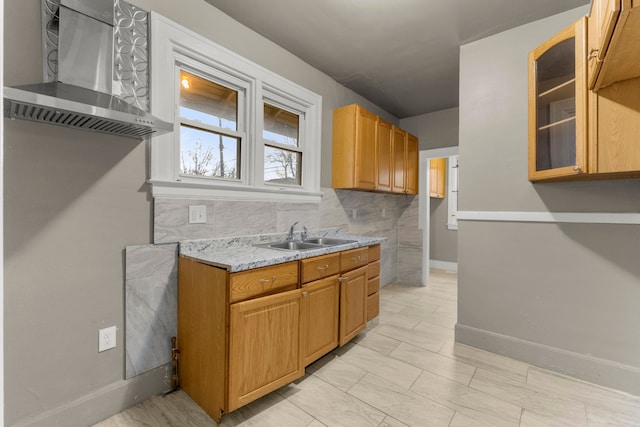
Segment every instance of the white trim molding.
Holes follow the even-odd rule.
[[[457,221],[483,221],[506,222],[558,223],[611,224],[615,224],[640,225],[640,213],[618,213],[596,212],[533,212],[511,211],[458,211]]]

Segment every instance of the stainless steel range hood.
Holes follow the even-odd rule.
[[[58,28],[58,69],[56,82],[10,87],[5,87],[3,92],[5,113],[10,117],[136,138],[172,131],[174,125],[156,118],[147,112],[112,95],[113,75],[113,39],[114,5],[112,0],[61,0],[58,13],[46,26]]]

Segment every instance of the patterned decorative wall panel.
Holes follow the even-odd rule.
[[[122,91],[119,97],[127,102],[147,111],[149,110],[149,97],[148,22],[148,12],[123,1],[115,0],[114,46],[114,80],[120,82]]]
[[[121,94],[117,95],[121,99],[144,110],[149,111],[148,12],[121,0],[114,0],[114,7],[114,61],[113,80],[120,83]],[[54,18],[60,5],[60,0],[41,0],[42,29],[43,45],[43,81],[48,82],[55,81],[57,77],[58,51],[58,28]]]

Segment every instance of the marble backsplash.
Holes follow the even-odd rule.
[[[181,240],[211,238],[272,233],[285,233],[294,222],[299,221],[298,232],[304,226],[311,230],[323,228],[337,228],[345,234],[386,237],[387,241],[381,244],[381,286],[395,281],[419,285],[421,274],[421,232],[417,231],[417,197],[324,188],[321,204],[309,203],[297,204],[291,203],[162,199],[154,199],[154,244],[127,247],[126,255],[126,357],[126,377],[129,378],[170,362],[170,338],[177,333],[177,242]],[[207,220],[205,224],[188,224],[188,208],[191,204],[207,206]]]

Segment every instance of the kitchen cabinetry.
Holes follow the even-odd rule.
[[[380,279],[380,245],[374,245],[369,247],[368,254],[367,285],[367,321],[371,320],[379,315],[379,301]]]
[[[529,177],[531,181],[560,178],[585,173],[586,169],[587,137],[587,107],[586,72],[584,61],[586,56],[585,33],[586,17],[558,34],[530,53],[529,58]]]
[[[445,196],[446,172],[446,158],[431,158],[430,161],[430,189],[429,193],[430,197],[443,199]]]
[[[178,333],[180,385],[206,412],[219,421],[223,412],[229,412],[304,375],[304,368],[300,346],[302,290],[297,289],[298,277],[298,262],[291,262],[244,272],[228,274],[225,270],[180,257],[179,263],[178,312]],[[277,289],[286,289],[277,293],[275,284],[281,284]],[[264,292],[256,292],[264,286]]]
[[[219,422],[223,413],[230,412],[304,375],[304,367],[339,346],[344,345],[365,328],[367,321],[378,314],[376,294],[380,283],[368,280],[368,272],[379,274],[380,244],[234,273],[183,256],[179,257],[178,314],[178,367],[180,386],[210,415]],[[375,310],[368,308],[368,301],[376,301]],[[378,264],[368,264],[371,257]]]
[[[529,180],[534,181],[559,181],[640,177],[640,147],[636,140],[640,131],[640,78],[632,78],[611,83],[595,92],[587,89],[586,82],[587,59],[586,44],[586,16],[530,53],[529,74]],[[608,29],[609,18],[599,25],[594,25],[588,35],[595,37],[612,31],[614,35],[606,50],[605,59],[620,46],[614,43],[618,23],[623,18],[618,18],[615,29]],[[604,16],[615,15],[615,9],[597,7],[594,3],[593,13]],[[640,57],[628,57],[629,64],[640,64]],[[599,52],[591,52],[592,57]]]
[[[303,301],[302,311],[303,315],[302,330],[302,350],[305,367],[338,346],[339,308],[340,296],[338,274],[340,270],[340,254],[330,254],[300,261],[301,267],[301,278],[302,288],[306,295]]]
[[[392,125],[355,104],[334,109],[333,121],[332,187],[337,188],[408,194],[418,194],[418,139],[405,131]]]
[[[640,77],[640,24],[640,0],[593,0],[588,20],[588,68],[589,88],[595,91],[620,81]]]

